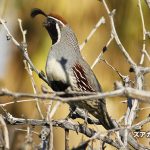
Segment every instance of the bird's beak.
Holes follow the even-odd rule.
[[[48,24],[47,20],[43,22],[43,26],[45,27],[49,25]]]
[[[50,26],[50,25],[47,20],[43,22],[43,26],[46,27]]]

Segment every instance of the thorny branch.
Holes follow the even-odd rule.
[[[92,129],[87,127],[83,124],[77,124],[73,122],[70,120],[52,120],[52,125],[55,127],[60,127],[66,129],[76,131],[74,132],[85,134],[87,137],[91,137],[95,135],[96,131]],[[50,126],[50,125],[49,121],[42,120],[30,119],[16,118],[12,116],[12,115],[8,113],[6,117],[4,117],[4,118],[8,124],[15,125],[24,125],[41,126]],[[113,142],[114,141],[108,138],[109,137],[100,136],[96,138],[98,138],[99,139],[118,148],[120,146],[117,143]]]
[[[102,0],[102,2],[108,14],[110,21],[112,32],[113,37],[114,37],[117,44],[127,61],[130,65],[133,70],[133,71],[135,74],[135,88],[141,90],[143,89],[143,77],[144,79],[143,73],[141,69],[132,59],[122,44],[118,36],[116,31],[113,16],[114,18],[115,10],[112,11],[112,13],[109,9],[105,0]],[[128,106],[125,118],[125,125],[130,126],[131,126],[136,116],[136,110],[138,109],[139,105],[138,100],[136,99],[130,99],[129,97],[128,101],[128,105],[130,102],[131,106],[132,107]],[[128,131],[129,130],[125,130],[124,135],[124,147],[127,148]],[[143,39],[145,39],[145,29],[143,17],[142,11],[140,7],[140,12],[142,20],[143,30]],[[145,43],[143,43],[143,49],[144,53],[146,52],[145,47]],[[141,6],[140,1],[140,0],[139,1],[139,7],[140,5]],[[141,59],[143,57],[142,55]]]
[[[93,139],[99,139],[106,142],[107,143],[113,145],[113,146],[118,148],[120,146],[117,143],[110,139],[111,138],[106,135],[109,133],[113,133],[113,132],[126,129],[126,127],[114,128],[116,129],[108,130],[109,131],[99,133],[92,129],[87,127],[83,124],[77,124],[72,121],[67,119],[68,120],[64,119],[66,120],[52,120],[52,122],[51,122],[54,127],[59,127],[81,133],[86,135],[87,136],[92,138]],[[6,112],[6,117],[4,117],[4,118],[8,124],[15,125],[24,125],[41,126],[50,126],[50,122],[45,120],[28,119],[18,118],[13,117],[11,114],[7,113]],[[150,117],[148,117],[148,118],[136,124],[131,126],[132,127],[127,127],[128,130],[132,130],[131,129],[135,130],[140,128],[144,125],[150,122]],[[138,145],[141,147],[142,147],[142,145]]]

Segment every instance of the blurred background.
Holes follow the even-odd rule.
[[[99,19],[104,16],[107,22],[99,28],[91,39],[86,45],[82,51],[82,54],[87,62],[91,65],[107,42],[110,38],[111,30],[109,19],[107,14],[102,4],[96,0],[42,0],[42,2],[38,0],[0,0],[0,17],[7,20],[7,26],[16,39],[21,42],[22,38],[17,19],[20,18],[23,22],[23,28],[27,30],[27,39],[29,55],[35,66],[40,70],[45,71],[46,56],[51,45],[51,41],[45,29],[43,28],[42,23],[44,18],[40,15],[33,20],[30,16],[31,9],[36,7],[41,9],[48,13],[52,12],[61,15],[73,29],[77,37],[80,44],[82,43]],[[139,64],[141,55],[140,51],[142,48],[142,33],[141,20],[137,4],[137,0],[114,0],[112,1],[107,1],[110,10],[116,9],[116,13],[114,18],[117,32],[121,41],[135,62]],[[21,53],[11,41],[12,40],[7,41],[6,36],[6,32],[1,24],[0,27],[0,87],[10,89],[8,90],[19,92],[33,92],[29,76],[25,69]],[[134,76],[129,71],[129,65],[114,41],[110,45],[107,52],[104,54],[104,58],[123,75],[129,75],[134,81]],[[117,74],[102,61],[94,67],[94,71],[104,91],[108,91],[113,90],[115,81],[120,79]],[[17,117],[32,118],[41,119],[37,111],[35,103],[27,102],[25,103],[18,103],[7,106],[6,109],[13,115]],[[121,103],[122,98],[113,98],[107,100],[107,107],[110,115],[117,120],[126,112],[126,104]],[[15,128],[22,128],[26,129],[26,126],[14,126],[16,127],[9,126],[10,140],[12,149],[19,149],[24,142],[26,134],[26,132],[20,132],[15,130]],[[56,150],[60,150],[64,149],[64,130],[59,128],[54,128],[54,147]],[[75,132],[71,132],[70,137],[70,147],[75,147],[82,141],[86,139],[86,138]],[[58,119],[65,118],[68,113],[68,105],[63,103],[60,107],[54,117],[54,119]],[[150,18],[149,20],[150,10],[143,0],[142,6],[147,30],[150,31]],[[150,109],[141,110],[136,121],[137,122],[147,117]],[[34,77],[39,94],[41,92],[41,86],[43,82],[34,72]],[[150,80],[150,76],[146,75],[144,82],[144,88],[148,91],[150,88],[149,84]],[[46,108],[48,101],[40,102],[44,115],[46,115]],[[138,141],[148,146],[150,141],[150,139],[143,138]],[[4,103],[9,101],[12,99],[6,98],[0,98],[0,103]],[[150,49],[150,40],[148,39],[146,43],[146,48],[148,52]],[[39,143],[39,137],[34,134],[34,142]],[[143,130],[150,131],[148,124],[144,126]],[[149,62],[145,58],[144,65],[149,67]],[[148,104],[141,104],[141,107],[148,107]],[[100,131],[104,129],[100,126]],[[39,127],[35,130],[40,131]],[[105,149],[113,149],[108,147]]]

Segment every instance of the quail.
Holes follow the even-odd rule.
[[[34,17],[40,14],[46,17],[46,18],[43,24],[47,31],[52,41],[52,45],[48,54],[46,65],[45,70],[46,68],[46,74],[50,87],[55,91],[63,91],[67,90],[83,92],[85,91],[88,92],[102,92],[101,86],[100,85],[96,77],[87,62],[82,57],[77,39],[72,29],[71,28],[63,18],[55,14],[51,14],[47,15],[45,12],[40,9],[36,8],[34,8],[31,12],[31,16]],[[68,102],[68,104],[72,107],[77,107],[85,110],[99,120],[101,124],[106,130],[114,128],[114,125],[107,111],[105,99],[94,99],[90,101],[84,101]]]

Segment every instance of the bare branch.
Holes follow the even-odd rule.
[[[92,129],[88,128],[81,124],[77,124],[73,122],[70,120],[52,120],[52,125],[55,127],[60,127],[66,129],[75,131],[84,134],[89,137],[92,137],[92,139],[96,139],[96,138],[105,142],[117,148],[118,148],[121,146],[119,145],[108,137],[109,136],[104,136],[107,135],[109,133],[121,130],[126,129],[126,128],[131,130],[132,129],[136,129],[144,125],[145,124],[150,122],[150,117],[148,117],[148,118],[130,127],[117,128],[101,133],[98,132],[98,133]],[[29,119],[17,118],[13,117],[11,114],[7,114],[7,115],[8,116],[3,118],[7,121],[5,122],[12,125],[23,125],[44,126],[48,126],[50,125],[49,122],[48,122],[44,120]],[[141,150],[144,150],[142,145],[140,145],[134,141],[131,140],[134,140],[130,137],[132,136],[128,136],[128,141],[132,141],[132,145],[133,143],[136,150],[137,149],[141,148]],[[104,134],[106,135],[103,135]]]
[[[100,60],[102,58],[103,54],[102,50],[100,53],[91,66],[91,69],[93,69]]]
[[[91,137],[95,135],[96,131],[81,124],[77,124],[73,122],[70,120],[52,120],[52,125],[55,127],[59,127],[70,130],[78,132],[84,134],[88,137]],[[21,125],[25,124],[36,126],[34,125],[39,126],[48,126],[50,125],[49,122],[48,122],[44,120],[28,119],[16,118],[11,116],[8,118],[7,116],[5,119],[8,124],[15,125]],[[108,137],[99,135],[97,138],[98,139],[104,141],[109,144],[115,147],[119,148],[119,145],[111,139]]]
[[[80,46],[80,50],[82,50],[85,45],[94,34],[98,28],[99,27],[103,24],[105,23],[105,18],[103,17],[101,17],[95,26],[89,34],[85,40]]]
[[[25,67],[29,75],[31,82],[34,94],[37,94],[37,90],[33,76],[31,67],[29,63],[28,64],[27,60],[24,60]],[[23,50],[27,53],[28,53],[27,50],[26,34],[28,32],[25,30],[23,30],[22,24],[22,20],[20,19],[18,19],[19,25],[23,38],[23,39],[22,43],[24,47]],[[37,99],[35,99],[36,103],[36,106],[39,113],[42,119],[44,119],[44,117],[41,110],[39,103],[39,100]]]
[[[6,22],[0,18],[0,21],[1,23],[4,27],[7,32],[8,35],[17,47],[20,47],[20,45],[17,41],[12,35],[9,31],[6,25],[5,24]]]
[[[106,45],[106,47],[105,45],[103,49],[95,60],[91,66],[91,70],[92,69],[96,66],[97,62],[98,64],[101,59],[102,59],[103,55],[106,51],[109,45],[114,38],[112,35],[109,40]]]
[[[145,0],[145,1],[149,8],[150,8],[150,0]]]
[[[23,129],[15,128],[16,131],[27,132],[27,130]],[[32,131],[31,132],[38,136],[40,135],[38,132]]]
[[[142,65],[142,63],[143,65],[145,54],[150,62],[150,57],[147,51],[146,50],[146,45],[145,41],[146,43],[146,38],[147,32],[145,26],[144,18],[141,4],[141,0],[138,0],[139,11],[140,13],[142,25],[143,33],[143,43],[142,54],[140,62],[140,65]]]
[[[69,130],[67,129],[65,129],[65,150],[69,150]]]
[[[17,103],[30,102],[35,102],[35,99],[27,99],[23,100],[18,100],[5,103],[1,103],[0,106],[1,108],[1,106],[4,107],[8,105],[14,104]]]
[[[30,65],[32,69],[32,70],[36,72],[40,78],[48,84],[49,84],[48,80],[47,79],[43,74],[44,73],[42,73],[35,68],[37,67],[35,67],[30,59],[28,54],[26,50],[26,45],[19,44],[19,43],[12,35],[7,27],[5,23],[5,21],[0,18],[0,21],[3,26],[7,32],[7,37],[8,35],[13,42],[20,50],[22,53],[24,58]]]
[[[132,66],[136,66],[135,62],[134,62],[124,47],[121,42],[116,31],[114,22],[113,18],[115,11],[114,9],[111,13],[110,11],[105,0],[101,0],[104,5],[105,8],[108,14],[110,20],[112,32],[113,37],[114,35],[115,40],[121,51],[127,60],[130,65]]]
[[[74,112],[71,112],[71,116],[69,116],[73,119],[80,118],[84,120],[85,120],[86,117],[87,119],[87,123],[90,124],[100,125],[101,124],[99,120],[97,119],[93,119],[88,115],[86,115],[85,111],[79,108],[76,108]]]
[[[0,117],[0,122],[3,133],[4,134],[0,136],[3,136],[5,144],[4,142],[5,145],[4,146],[5,149],[9,149],[10,148],[9,143],[9,136],[7,127],[5,122],[1,114]]]
[[[49,150],[52,150],[53,148],[53,130],[52,121],[51,110],[53,102],[54,101],[50,101],[48,105],[47,113],[46,117],[46,121],[49,122],[49,128],[47,129],[49,132],[49,137],[44,140],[47,140],[47,145]],[[46,130],[44,129],[45,127],[41,130]],[[55,113],[54,111],[53,115]],[[59,103],[61,102],[56,102]]]
[[[90,95],[82,96],[71,97],[63,98],[56,95],[57,96],[52,95],[52,96],[48,94],[40,94],[22,93],[18,93],[9,91],[4,89],[0,91],[0,96],[8,96],[16,99],[19,98],[37,98],[45,100],[45,99],[50,100],[59,101],[64,103],[65,102],[76,101],[89,100],[89,101],[93,99],[99,99],[109,97],[118,97],[116,96],[125,97],[129,97],[133,99],[138,99],[136,100],[145,103],[150,103],[150,92],[142,90],[140,90],[128,87],[121,87],[123,88],[119,89],[113,91],[101,93],[98,93]],[[83,94],[84,95],[84,91]],[[64,94],[66,94],[65,92]],[[2,105],[4,105],[3,103]]]

